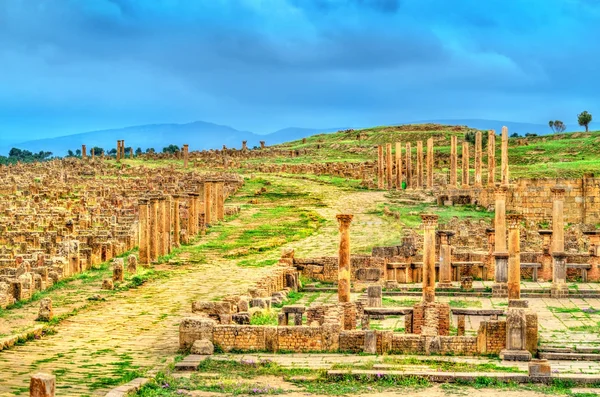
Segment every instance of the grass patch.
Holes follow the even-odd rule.
[[[278,325],[278,317],[276,312],[271,310],[259,312],[252,316],[250,320],[250,325],[267,325],[274,326]]]
[[[448,305],[452,308],[478,308],[482,307],[482,302],[480,301],[466,300],[450,300]]]

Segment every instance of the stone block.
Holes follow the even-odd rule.
[[[32,375],[30,381],[30,397],[55,397],[55,383],[56,379],[54,375],[43,373],[37,373]]]
[[[196,340],[200,340],[204,339],[213,342],[213,331],[216,323],[211,319],[202,317],[189,317],[182,320],[179,327],[179,347],[184,350],[190,348]]]
[[[214,354],[214,348],[213,343],[209,340],[203,339],[201,340],[196,340],[193,344],[191,348],[191,354],[204,355],[210,355]]]
[[[113,290],[114,288],[113,280],[111,279],[104,279],[101,288],[104,290]]]
[[[551,377],[551,366],[547,359],[536,359],[530,361],[528,367],[528,372],[530,377]]]
[[[39,312],[37,320],[40,321],[49,321],[53,318],[52,302],[51,298],[44,298],[40,300],[40,303]]]

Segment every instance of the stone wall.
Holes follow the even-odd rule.
[[[315,280],[327,282],[337,282],[338,278],[338,257],[321,257],[319,258],[294,258],[293,263],[303,276]],[[384,258],[376,257],[365,255],[351,255],[351,281],[367,282],[371,283],[380,281],[384,278],[386,261]]]
[[[506,348],[506,320],[489,320],[487,321],[482,321],[479,328],[477,338],[478,351],[482,354],[499,354],[501,350]]]

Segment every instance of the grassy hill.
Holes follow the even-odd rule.
[[[358,130],[347,130],[329,134],[314,135],[303,140],[297,140],[273,146],[273,148],[300,151],[300,155],[295,157],[257,158],[247,162],[304,163],[335,162],[353,162],[376,161],[377,145],[387,143],[402,142],[402,148],[404,153],[406,142],[411,142],[414,156],[416,152],[416,142],[420,140],[424,141],[433,136],[435,156],[439,159],[448,160],[450,152],[450,137],[454,135],[458,136],[459,148],[459,165],[462,141],[466,132],[477,130],[464,126],[449,126],[434,124],[419,124],[420,125],[384,126]],[[509,161],[511,168],[511,177],[580,177],[586,173],[600,174],[600,131],[555,134],[535,137],[509,138]],[[496,140],[497,162],[499,167],[501,145],[499,135]],[[483,154],[484,171],[487,163],[487,150],[484,146]],[[474,147],[470,146],[471,168],[473,168]]]

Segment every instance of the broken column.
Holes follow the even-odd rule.
[[[512,300],[520,300],[521,263],[520,258],[520,233],[519,229],[522,218],[520,215],[513,214],[505,216],[508,226],[508,251],[509,255],[508,260],[508,280],[507,284],[508,290],[508,296],[509,302]]]
[[[29,393],[30,397],[55,397],[55,386],[56,376],[44,373],[37,373],[33,375],[31,375]]]
[[[43,321],[47,322],[53,319],[53,315],[52,302],[51,298],[47,297],[40,300],[40,304],[37,321]]]
[[[212,201],[213,197],[213,193],[212,191],[214,186],[213,186],[212,182],[206,181],[204,183],[204,203],[205,223],[209,225],[213,224],[214,222],[213,205]]]
[[[508,256],[506,236],[506,230],[505,215],[506,197],[507,187],[501,186],[495,190],[495,249],[494,258],[495,256],[495,282],[492,288],[492,297],[508,297],[508,292],[507,282],[508,278]]]
[[[367,300],[368,298],[367,305],[369,307],[382,307],[382,286],[380,285],[372,285],[368,287],[367,288]]]
[[[405,156],[406,162],[406,180],[407,188],[411,189],[413,188],[412,175],[412,162],[411,147],[411,143],[407,142],[409,143],[406,143],[406,152]]]
[[[568,296],[568,288],[566,282],[566,255],[564,251],[564,202],[565,188],[557,186],[551,189],[553,199],[552,216],[552,237],[551,252],[553,260],[553,278],[551,290],[551,296],[555,298],[563,298]]]
[[[220,182],[216,182],[216,209],[217,209],[216,213],[216,217],[218,221],[223,221],[224,219],[225,212],[224,207],[224,182],[222,181],[218,181]]]
[[[139,256],[141,264],[146,264],[150,263],[149,254],[149,201],[146,199],[139,199]]]
[[[188,211],[188,238],[191,239],[195,237],[198,233],[198,228],[199,224],[198,219],[198,207],[197,203],[198,203],[197,199],[199,196],[199,194],[195,192],[189,192]]]
[[[180,247],[181,242],[180,235],[181,228],[180,223],[180,212],[179,203],[180,195],[174,195],[173,198],[173,243],[174,247]]]
[[[338,301],[342,303],[350,302],[350,282],[351,278],[350,259],[350,235],[349,230],[350,224],[354,216],[350,214],[340,214],[336,216],[339,223],[340,240],[339,247],[338,276]]]
[[[451,143],[450,166],[450,181],[449,183],[451,188],[457,188],[457,136],[453,135],[451,138]]]
[[[377,171],[377,183],[378,189],[383,189],[384,187],[384,182],[383,161],[383,147],[382,145],[378,145],[378,150]]]
[[[462,188],[468,188],[469,186],[469,146],[468,142],[463,142],[462,145]]]
[[[402,186],[402,165],[401,148],[401,144],[400,142],[396,142],[395,147],[395,152],[396,174],[396,190],[400,190]]]
[[[166,232],[165,229],[165,198],[162,196],[158,198],[157,207],[157,228],[158,244],[157,253],[159,257],[164,256],[166,253],[165,239],[164,236]]]
[[[481,130],[476,132],[475,147],[475,176],[474,187],[478,188],[482,187],[482,134]]]
[[[427,188],[432,190],[433,186],[433,169],[434,165],[433,154],[433,138],[429,138],[427,141],[427,161],[426,159],[427,165]]]
[[[393,174],[392,169],[393,171],[392,152],[392,147],[391,143],[387,143],[386,146],[386,179],[387,189],[391,191],[393,184]]]
[[[418,141],[417,144],[417,181],[416,186],[418,189],[422,189],[423,187],[424,172],[423,157],[423,146],[422,141]]]
[[[188,144],[184,144],[183,147],[183,154],[184,164],[184,168],[188,168],[189,152],[189,146]]]
[[[247,141],[242,141],[242,149],[240,150],[245,151],[247,150]]]
[[[441,230],[436,233],[440,239],[440,249],[439,253],[440,257],[439,264],[440,262],[439,271],[439,281],[436,288],[452,288],[452,274],[451,261],[452,251],[450,243],[450,238],[455,232],[445,230]]]
[[[265,141],[260,141],[260,148],[263,149],[265,148]]]
[[[502,177],[501,182],[503,186],[509,186],[509,176],[508,153],[508,127],[502,127],[502,138],[501,157],[502,165],[501,163],[502,171]]]
[[[423,246],[423,301],[427,303],[435,301],[435,278],[436,274],[435,269],[436,256],[435,237],[438,218],[438,215],[430,214],[421,214],[424,229]]]
[[[149,215],[149,254],[149,261],[152,263],[157,262],[158,258],[158,224],[157,220],[158,216],[158,201],[156,197],[150,198]]]
[[[490,130],[488,134],[488,181],[487,179],[488,186],[495,186],[495,166],[496,165],[495,158],[495,139],[496,135],[494,130]]]
[[[82,159],[86,159],[87,157],[87,152],[86,145],[82,145],[81,153]]]
[[[113,262],[113,276],[112,278],[113,282],[122,282],[124,279],[124,260],[121,258],[115,258]]]

